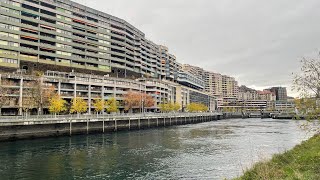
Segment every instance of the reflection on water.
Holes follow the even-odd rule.
[[[0,179],[127,179],[178,179],[182,178],[201,179],[218,179],[235,177],[241,174],[243,170],[262,158],[268,157],[272,154],[281,152],[292,147],[308,137],[298,126],[301,122],[287,120],[283,121],[267,119],[236,119],[166,128],[141,131],[121,132],[111,134],[67,137],[0,143]]]

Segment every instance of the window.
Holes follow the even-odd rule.
[[[20,23],[19,22],[21,21],[19,19],[7,16],[1,15],[0,14],[0,19],[11,21]]]
[[[0,58],[0,62],[6,63],[17,64],[18,64],[18,60],[6,58]]]
[[[107,51],[108,49],[108,48],[103,46],[99,46],[99,49],[102,49]]]
[[[71,53],[68,52],[58,51],[55,53],[66,56],[71,56]]]
[[[98,65],[98,67],[99,69],[110,70],[110,66],[102,65]]]
[[[70,42],[72,42],[72,40],[64,37],[57,36],[57,39],[61,41]]]
[[[19,39],[19,35],[8,33],[4,32],[0,32],[0,37],[10,37],[15,39]]]
[[[57,18],[60,19],[70,22],[72,21],[71,18],[65,17],[66,16],[57,15]]]
[[[58,61],[59,62],[67,64],[70,64],[71,63],[70,60],[61,59],[57,59]]]
[[[110,39],[110,36],[108,35],[103,34],[99,33],[99,36]]]
[[[10,55],[17,56],[18,54],[18,53],[14,51],[4,50],[0,50],[0,54]]]
[[[58,29],[57,28],[57,32],[60,33],[68,35],[70,35],[71,37],[72,33],[67,31],[66,31]]]
[[[0,23],[0,27],[2,28],[9,29],[17,31],[21,30],[20,29],[19,27],[6,24],[4,24]]]
[[[22,5],[19,3],[8,0],[6,0],[2,2],[4,2],[4,3],[8,4],[19,7]]]
[[[0,45],[10,46],[19,47],[19,44],[14,42],[11,42],[0,40]]]
[[[110,45],[110,42],[103,40],[99,40],[100,43],[102,43]]]
[[[62,12],[68,14],[70,14],[71,16],[72,12],[67,10],[66,10],[62,8],[59,8],[58,6],[57,11]]]
[[[72,27],[71,25],[60,22],[57,22],[58,25],[69,28],[73,28]]]
[[[60,43],[56,44],[56,46],[60,48],[71,49],[72,47],[68,45],[62,44],[58,44]]]
[[[4,7],[0,7],[0,10],[3,11],[11,13],[18,15],[20,15],[20,11],[15,10],[8,8]]]

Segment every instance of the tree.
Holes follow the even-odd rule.
[[[2,113],[1,112],[2,107],[8,104],[10,100],[9,96],[8,95],[10,91],[8,87],[5,87],[11,84],[10,81],[6,80],[0,79],[0,117]]]
[[[140,93],[138,92],[130,91],[123,95],[124,100],[125,110],[130,111],[128,112],[132,112],[133,108],[138,107],[139,107],[141,102]]]
[[[180,104],[176,102],[177,103],[175,103],[171,106],[173,106],[173,111],[177,112],[178,111],[181,109],[181,105]]]
[[[153,107],[155,103],[155,101],[153,97],[149,94],[137,92],[131,91],[130,91],[123,95],[124,99],[125,110],[127,110],[131,112],[135,108],[146,108]]]
[[[159,105],[159,107],[160,111],[166,113],[174,111],[174,108],[173,103],[163,103]]]
[[[30,95],[32,99],[33,97],[35,107],[38,111],[38,115],[41,114],[43,114],[43,109],[49,105],[49,101],[52,96],[54,95],[55,91],[55,90],[54,86],[46,84],[43,83],[43,81],[42,77],[40,77],[34,81],[30,83]]]
[[[317,58],[303,58],[301,61],[302,65],[299,73],[294,75],[293,84],[293,90],[294,90],[300,93],[300,98],[295,100],[295,102],[297,113],[297,117],[295,118],[299,118],[302,116],[306,118],[310,122],[314,122],[315,119],[319,119],[320,113],[320,61],[319,57]],[[306,125],[308,130],[315,130],[320,132],[319,124],[315,127],[313,124],[312,126]]]
[[[32,86],[29,85],[31,84],[24,83],[23,89],[23,93],[21,99],[22,97],[22,109],[25,114],[26,117],[26,119],[29,113],[32,109],[36,108],[36,102],[32,95]]]
[[[142,106],[144,106],[139,108],[143,108],[143,112],[144,110],[144,108],[149,108],[154,106],[155,102],[154,98],[149,94],[143,93],[139,94],[141,95]]]
[[[106,100],[100,99],[96,99],[95,101],[94,99],[93,106],[95,107],[95,111],[98,115],[98,113],[102,113],[103,109],[104,110],[106,102],[104,101]]]
[[[110,98],[106,103],[107,107],[106,109],[108,113],[114,113],[119,112],[119,108],[118,105],[119,107],[119,102],[117,101],[116,100],[114,97]]]
[[[67,106],[66,108],[67,102],[63,99],[57,94],[54,94],[49,100],[49,112],[54,114],[56,118],[56,115],[67,110]]]
[[[187,105],[187,111],[190,112],[204,112],[208,111],[208,107],[205,105],[201,103],[191,103]]]
[[[77,113],[78,117],[79,117],[81,113],[83,113],[87,112],[88,106],[87,102],[82,98],[78,97],[74,98],[71,101],[71,106],[70,113]]]
[[[301,93],[300,95],[303,97],[308,97],[320,98],[320,59],[315,59],[311,58],[311,59],[304,58],[301,60],[302,66],[300,70],[301,72],[297,74],[295,74],[293,81],[293,89]]]

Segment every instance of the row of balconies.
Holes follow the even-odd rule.
[[[60,19],[56,19],[54,20],[59,20],[62,21]],[[130,37],[130,34],[126,34],[129,35]],[[150,49],[150,47],[147,48]],[[68,23],[70,23],[69,21]],[[40,14],[39,13],[39,15],[40,15]],[[51,18],[51,17],[50,16],[50,18]],[[77,23],[77,25],[78,25],[78,24]],[[125,31],[124,30],[124,32],[125,32]],[[103,33],[103,32],[102,31],[102,33]],[[132,36],[132,38],[133,38],[133,37]]]

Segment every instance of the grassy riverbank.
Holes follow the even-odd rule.
[[[236,180],[243,180],[260,179],[264,180],[279,179],[296,179],[316,180],[320,180],[320,135],[317,135],[297,146],[293,149],[282,154],[274,155],[270,161],[257,163],[253,168],[247,171],[244,175]]]

